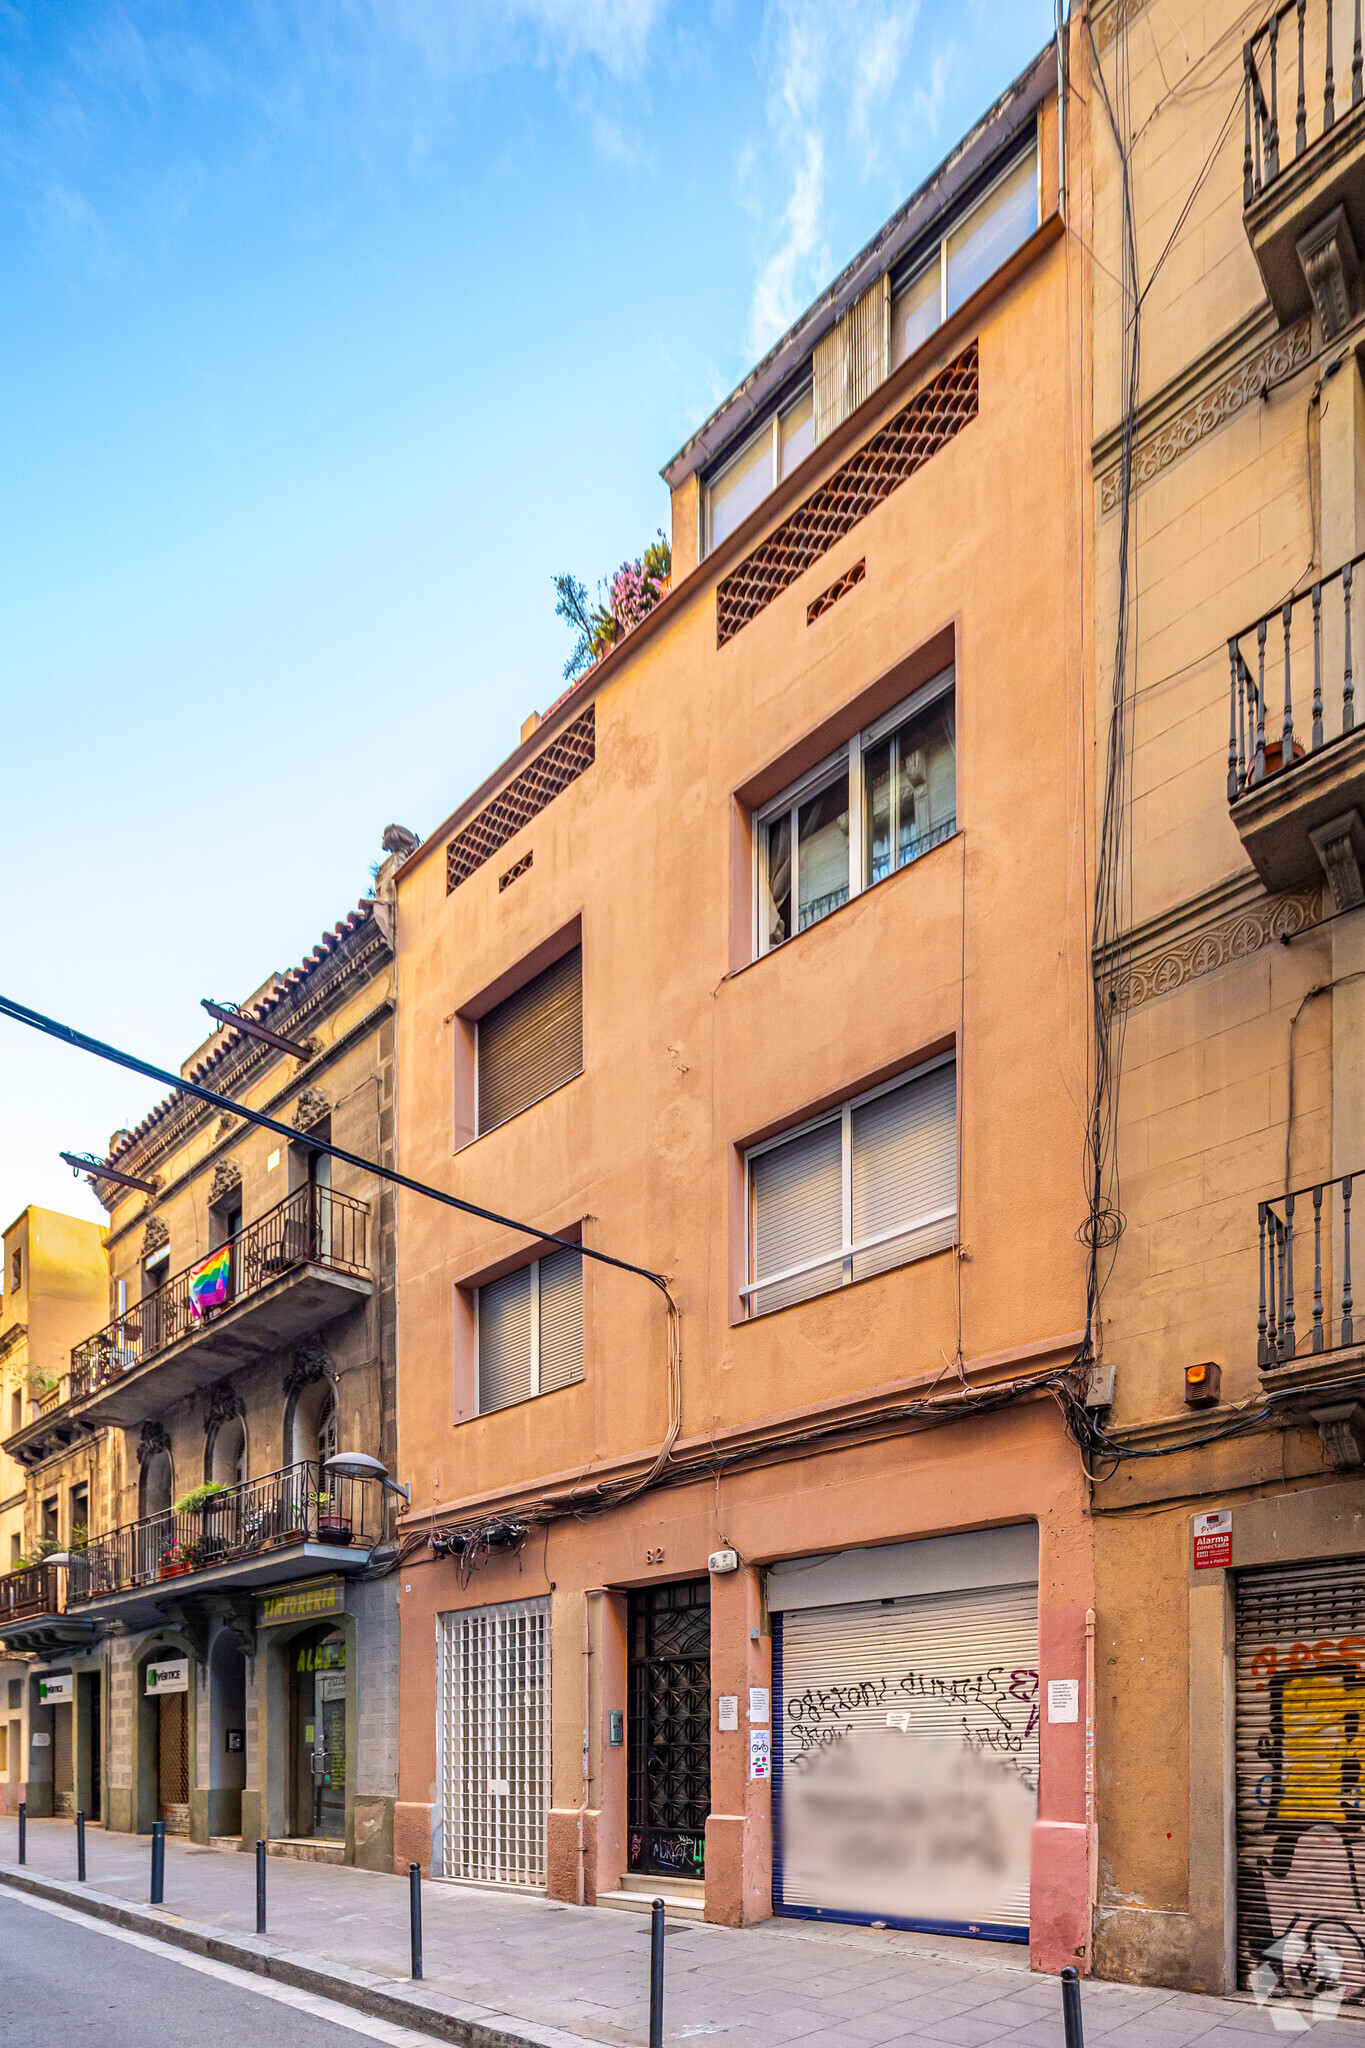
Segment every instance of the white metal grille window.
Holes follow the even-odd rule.
[[[822,919],[857,894],[949,839],[957,831],[954,672],[949,668],[756,813],[754,837],[756,866],[756,951],[761,954]]]
[[[445,1876],[536,1889],[544,1887],[546,1822],[550,1789],[550,1654],[549,1603],[545,1599],[445,1614],[438,1617],[439,1705]]]
[[[754,1148],[747,1156],[748,1272],[741,1293],[749,1316],[769,1312],[951,1246],[957,1235],[956,1063],[950,1053],[908,1079],[886,1084],[793,1132]]]
[[[486,1413],[583,1379],[582,1256],[576,1249],[563,1248],[476,1290],[478,1381],[478,1413]]]
[[[1008,166],[971,208],[904,279],[896,281],[890,314],[890,361],[893,368],[913,354],[955,310],[1026,241],[1040,223],[1039,159],[1036,142]]]
[[[477,1021],[477,1131],[480,1136],[505,1122],[583,1071],[582,948],[576,947]]]

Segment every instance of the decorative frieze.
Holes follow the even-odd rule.
[[[1117,1004],[1134,1008],[1238,961],[1317,923],[1321,914],[1321,890],[1316,887],[1258,902],[1200,929],[1173,939],[1139,959],[1127,963],[1115,992]]]
[[[310,1087],[304,1089],[298,1099],[292,1121],[295,1128],[301,1131],[310,1128],[329,1114],[331,1105],[320,1091]]]
[[[1307,319],[1295,327],[1275,334],[1136,445],[1132,460],[1133,490],[1138,490],[1255,400],[1259,401],[1268,386],[1305,364],[1311,355],[1311,324]],[[1100,515],[1112,513],[1119,504],[1121,464],[1114,462],[1099,478]]]
[[[217,1162],[211,1180],[208,1199],[211,1206],[218,1203],[241,1188],[242,1179],[240,1168],[234,1160],[224,1159]]]

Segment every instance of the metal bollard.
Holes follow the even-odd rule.
[[[26,1802],[20,1802],[18,1808],[18,1862],[22,1867],[26,1862]]]
[[[1061,1977],[1064,2029],[1066,2048],[1084,2048],[1079,1976],[1075,1966],[1066,1966],[1061,1972]]]
[[[86,1878],[85,1816],[83,1810],[77,1810],[76,1817],[77,1870],[78,1881],[84,1883]]]
[[[651,1918],[649,2048],[663,2048],[665,1906],[662,1898],[652,1901]]]
[[[411,1974],[413,1980],[421,1980],[423,1975],[422,1938],[421,1875],[418,1863],[410,1863],[409,1870],[410,1892],[410,1918]]]
[[[164,1902],[165,1824],[159,1821],[153,1824],[151,1846],[151,1879],[149,1904],[160,1905]]]
[[[266,1869],[267,1845],[263,1839],[257,1839],[256,1847],[256,1932],[262,1936],[267,1932],[266,1916]]]

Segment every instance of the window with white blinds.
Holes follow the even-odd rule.
[[[582,1072],[582,947],[576,947],[477,1021],[477,1132],[482,1136]]]
[[[950,1054],[917,1073],[852,1100],[797,1131],[756,1148],[747,1155],[748,1271],[742,1294],[748,1316],[769,1312],[951,1246],[957,1237],[957,1151],[955,1062]]]
[[[582,1254],[571,1247],[559,1250],[476,1290],[478,1413],[487,1413],[583,1379]]]

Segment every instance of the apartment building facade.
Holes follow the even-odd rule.
[[[211,1036],[184,1062],[183,1076],[292,1128],[291,1142],[181,1090],[164,1099],[135,1130],[116,1133],[92,1183],[108,1210],[108,1279],[69,1354],[60,1395],[6,1438],[6,1454],[39,1471],[58,1440],[106,1433],[109,1477],[83,1542],[59,1521],[63,1550],[44,1570],[48,1609],[5,1629],[7,1645],[29,1652],[29,1713],[39,1742],[68,1702],[76,1703],[71,1780],[79,1803],[113,1829],[146,1832],[156,1820],[199,1841],[267,1838],[284,1853],[389,1868],[396,1775],[396,1606],[390,1581],[392,1516],[378,1482],[328,1470],[329,1457],[359,1451],[386,1470],[394,1460],[393,1242],[389,1197],[371,1172],[332,1159],[317,1139],[379,1164],[392,1157],[392,855],[368,897],[291,973],[272,976],[245,1005],[219,1005]],[[32,1751],[28,1810],[60,1808],[46,1746]]]
[[[31,1768],[29,1659],[10,1654],[10,1624],[32,1625],[51,1613],[59,1598],[57,1572],[44,1561],[46,1553],[85,1540],[93,1513],[100,1512],[108,1477],[107,1435],[63,1426],[22,1461],[0,1448],[0,1811],[14,1811],[23,1799]],[[7,1438],[62,1405],[70,1348],[103,1312],[109,1286],[104,1228],[85,1219],[30,1205],[15,1218],[3,1236],[3,1297],[0,1301],[0,1395]],[[38,1749],[54,1751],[51,1758],[36,1757],[38,1776],[54,1784],[59,1809],[71,1810],[74,1793],[72,1711],[56,1714]]]
[[[1083,1395],[1084,1256],[1077,1242],[1088,972],[1077,384],[1054,50],[1048,50],[671,462],[674,578],[660,606],[524,735],[521,746],[396,871],[400,1153],[405,1171],[486,1213],[462,1215],[417,1194],[400,1197],[400,1454],[413,1505],[403,1519],[401,1746],[395,1865],[614,1907],[663,1891],[676,1910],[739,1926],[776,1912],[1026,1940],[1043,1966],[1088,1959],[1090,1880],[1085,1711],[1091,1551],[1085,1487],[1056,1393]],[[889,1815],[938,1759],[938,1790],[964,1799],[1011,1847],[996,1872],[971,1848],[954,1879],[925,1872]],[[869,1786],[889,1818],[871,1856],[853,1818]]]
[[[1098,934],[1097,992],[1115,1022],[1119,1238],[1103,1300],[1103,1360],[1115,1373],[1107,1440],[1094,1450],[1099,1868],[1096,1962],[1102,1974],[1313,2005],[1317,2017],[1365,2002],[1365,1917],[1360,1886],[1359,1697],[1365,1678],[1365,1374],[1352,1305],[1351,1192],[1362,1158],[1364,746],[1354,708],[1365,482],[1359,258],[1365,226],[1365,119],[1359,14],[1315,0],[1257,14],[1221,0],[1197,10],[1096,6],[1084,62],[1094,356],[1096,736],[1099,858],[1127,836],[1130,908]],[[1142,300],[1123,293],[1127,244]]]

